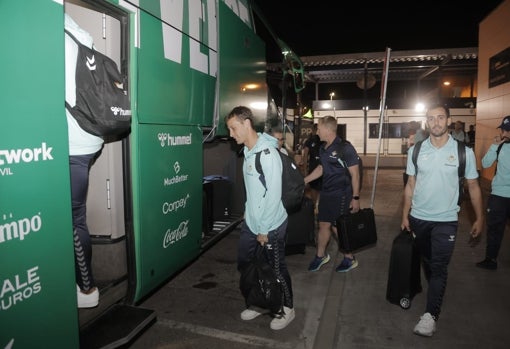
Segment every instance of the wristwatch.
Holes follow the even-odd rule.
[[[353,196],[352,198],[355,200],[359,200],[361,198],[358,196]]]

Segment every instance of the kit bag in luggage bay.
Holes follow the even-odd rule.
[[[304,254],[306,246],[309,241],[310,237],[314,235],[315,227],[314,205],[312,200],[308,197],[304,197],[302,202],[301,209],[288,215],[288,221],[286,242],[285,255]]]
[[[341,251],[348,252],[354,252],[361,249],[370,247],[376,244],[377,240],[377,233],[373,208],[364,208],[356,212],[341,216],[337,220],[337,227],[339,235],[339,247]]]
[[[413,234],[403,231],[394,238],[391,250],[387,286],[386,298],[390,303],[398,305],[403,309],[407,309],[411,306],[411,302],[414,296],[422,291],[421,280],[421,274],[420,255],[416,248]]]
[[[213,221],[217,221],[228,220],[230,216],[230,212],[231,208],[230,205],[231,201],[230,198],[232,186],[232,182],[228,179],[230,178],[220,175],[211,175],[203,177],[203,184],[208,196],[210,196],[210,202],[212,206],[211,212]]]

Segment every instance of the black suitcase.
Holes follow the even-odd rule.
[[[406,309],[410,308],[413,297],[422,291],[421,278],[421,271],[420,256],[414,242],[414,236],[407,231],[403,231],[394,238],[391,249],[388,276],[386,298],[390,303],[400,305],[401,308]]]
[[[304,254],[308,241],[309,243],[310,236],[314,236],[315,232],[315,226],[314,205],[312,200],[304,196],[300,211],[289,214],[288,219],[286,249],[286,255],[299,254]]]
[[[205,235],[212,231],[213,227],[213,200],[212,202],[213,194],[213,183],[209,181],[203,181],[203,189],[202,212],[202,233]]]
[[[342,216],[337,219],[337,227],[339,235],[339,250],[346,252],[354,252],[366,248],[375,246],[377,239],[377,233],[373,208],[363,208],[357,212]]]
[[[211,175],[203,178],[204,184],[211,183],[212,187],[209,189],[212,194],[212,217],[214,221],[219,221],[227,219],[230,217],[230,198],[232,183],[227,177],[219,175]]]

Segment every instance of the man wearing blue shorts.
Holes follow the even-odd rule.
[[[337,119],[331,116],[327,116],[319,120],[317,132],[323,143],[320,149],[320,164],[309,174],[305,178],[305,183],[309,183],[322,176],[322,186],[318,209],[319,229],[317,239],[317,248],[316,255],[309,265],[308,271],[317,271],[331,259],[326,251],[332,232],[338,236],[336,221],[340,215],[358,212],[360,208],[359,197],[360,180],[359,167],[359,157],[354,148],[350,143],[342,141],[337,135]],[[356,267],[359,264],[352,253],[346,252],[342,261],[336,268],[336,272],[346,272]]]

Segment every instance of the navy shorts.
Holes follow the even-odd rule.
[[[340,215],[344,214],[348,214],[350,211],[350,204],[352,197],[352,193],[341,192],[337,192],[331,193],[321,192],[318,209],[318,222],[329,222],[336,226],[336,221]]]

